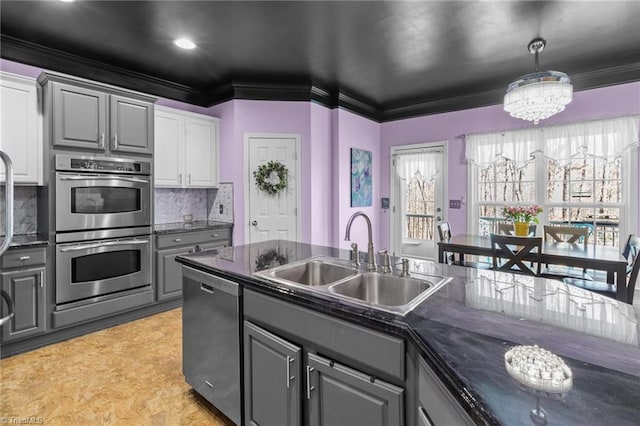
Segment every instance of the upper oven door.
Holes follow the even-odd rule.
[[[84,174],[56,172],[56,232],[124,227],[147,226],[151,225],[151,185],[149,176],[137,176],[98,174]]]

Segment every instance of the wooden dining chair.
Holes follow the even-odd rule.
[[[498,234],[505,235],[513,235],[513,231],[514,229],[513,224],[505,223],[499,223],[498,226]],[[529,226],[529,235],[527,236],[535,236],[537,229],[537,225],[534,224]]]
[[[544,239],[546,242],[565,243],[569,244],[582,245],[582,248],[586,250],[588,243],[588,239],[590,230],[586,227],[564,226],[558,226],[544,225],[543,228]],[[585,280],[593,280],[593,277],[588,273],[586,269],[581,270],[568,266],[554,265],[552,266],[546,265],[540,274],[547,278],[562,280],[565,278],[573,278]]]
[[[621,298],[617,298],[617,288],[616,284],[611,284],[606,282],[593,280],[585,280],[577,278],[566,277],[562,280],[567,284],[585,289],[631,304],[633,303],[634,295],[640,269],[640,238],[632,233],[627,241],[623,253],[627,259],[629,264],[626,282],[626,288]]]
[[[490,238],[493,255],[493,270],[510,272],[529,275],[539,275],[541,267],[542,241],[542,237],[521,237],[506,235],[491,234]]]
[[[471,267],[479,269],[490,269],[492,268],[491,264],[485,262],[467,261],[455,260],[455,257],[453,253],[445,253],[445,262],[450,265],[455,265],[460,266]],[[445,222],[437,225],[440,241],[445,241],[450,239],[452,235],[450,226],[448,222]]]

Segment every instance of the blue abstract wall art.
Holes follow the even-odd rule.
[[[372,205],[372,152],[355,148],[351,148],[351,207],[366,207]]]

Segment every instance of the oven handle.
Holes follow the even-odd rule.
[[[130,182],[141,183],[148,183],[151,181],[142,179],[125,177],[113,176],[108,176],[86,175],[77,175],[73,176],[64,176],[60,177],[60,180],[118,180]]]
[[[129,245],[134,245],[149,244],[149,240],[135,240],[131,241],[114,241],[101,243],[97,243],[84,245],[79,245],[60,249],[60,252],[65,252],[83,250],[102,247],[106,246]]]

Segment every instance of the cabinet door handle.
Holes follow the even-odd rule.
[[[43,288],[44,288],[44,272],[42,271],[39,272],[40,280],[40,287]]]
[[[179,242],[183,240],[181,238],[177,238],[173,240],[175,241],[173,242]]]
[[[425,408],[419,404],[418,409],[418,415],[422,421],[422,424],[430,426],[431,426],[435,425],[433,423],[426,412]]]
[[[21,261],[25,261],[30,259],[30,256],[26,255],[24,256],[20,256],[19,259]]]
[[[113,141],[113,145],[112,149],[117,149],[118,145],[118,139],[117,134],[114,134]]]
[[[204,381],[206,385],[213,389],[214,387],[212,383],[205,379]]]
[[[288,356],[285,358],[287,359],[286,366],[286,377],[287,375],[286,383],[286,387],[290,389],[290,383],[295,377],[296,376],[291,376],[290,367],[291,365],[294,361],[294,359]]]
[[[99,147],[102,149],[104,149],[105,145],[105,136],[104,132],[100,134],[99,141]]]
[[[8,307],[8,313],[6,317],[0,318],[0,326],[4,325],[5,323],[9,322],[14,315],[14,303],[11,297],[8,293],[3,290],[0,290],[0,294],[2,298],[4,298],[6,303]]]
[[[213,287],[202,282],[200,287],[202,291],[212,294],[214,293],[214,291]]]
[[[182,184],[182,173],[179,173],[179,184]]]
[[[218,234],[212,234],[212,237],[216,238],[217,236],[218,238]]]
[[[306,368],[307,395],[307,399],[310,400],[311,398],[311,391],[315,389],[315,387],[311,386],[310,379],[311,374],[314,370],[314,368],[307,365]]]
[[[191,175],[189,172],[188,177],[188,184],[191,184]]]

